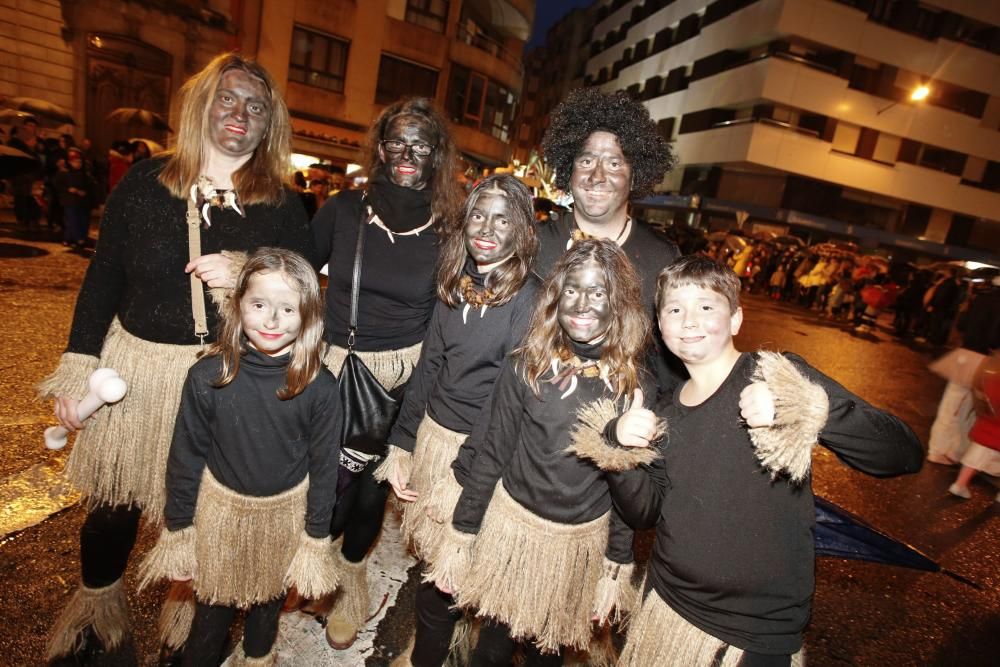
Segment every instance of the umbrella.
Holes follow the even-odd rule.
[[[16,121],[26,118],[33,117],[31,113],[8,108],[0,110],[0,123],[5,124],[12,124]]]
[[[958,574],[943,568],[936,562],[917,550],[890,537],[834,503],[819,496],[814,496],[815,525],[814,534],[815,551],[818,555],[868,561],[931,572],[940,572],[980,590],[979,585]]]
[[[776,244],[786,246],[795,246],[800,248],[805,246],[805,241],[797,236],[791,235],[780,235],[772,240]]]
[[[162,152],[166,149],[161,144],[151,139],[143,137],[134,137],[127,140],[131,143],[138,141],[145,143],[149,149],[151,155]]]
[[[36,98],[26,97],[12,97],[3,99],[3,105],[8,108],[57,121],[64,124],[77,125],[71,113],[66,109],[49,101]]]
[[[14,148],[7,146],[0,145],[0,178],[13,178],[22,174],[30,172],[41,167],[41,163],[37,159],[28,154]]]
[[[125,124],[139,124],[147,126],[155,130],[173,132],[162,115],[145,109],[122,107],[114,110],[107,115],[105,120],[113,121]]]

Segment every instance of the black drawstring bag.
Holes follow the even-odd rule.
[[[347,354],[339,376],[338,385],[344,419],[340,446],[367,453],[380,454],[401,406],[406,387],[405,383],[389,391],[384,388],[354,351],[357,328],[357,314],[362,254],[367,219],[363,216],[360,224],[353,271],[350,320],[347,344]]]

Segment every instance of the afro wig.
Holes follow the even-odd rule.
[[[594,87],[573,90],[553,112],[551,123],[541,144],[546,162],[556,173],[556,187],[568,191],[574,161],[589,136],[596,131],[606,131],[615,135],[632,171],[632,197],[641,197],[652,193],[652,189],[674,165],[675,158],[668,143],[659,133],[647,109],[622,91],[605,93]]]

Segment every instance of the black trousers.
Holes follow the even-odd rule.
[[[189,638],[185,646],[182,664],[186,667],[216,667],[222,662],[222,652],[232,624],[239,610],[234,607],[206,604],[198,602]],[[284,598],[280,597],[266,603],[252,606],[246,613],[244,627],[243,648],[247,657],[258,658],[265,656],[270,652],[276,638],[280,613]]]
[[[440,667],[445,661],[449,653],[451,639],[457,622],[461,619],[462,611],[450,608],[454,603],[453,597],[440,591],[433,583],[423,581],[418,588],[415,598],[416,631],[414,648],[411,657],[411,662],[414,667]]]
[[[471,667],[506,667],[512,664],[514,652],[518,643],[511,636],[508,626],[492,619],[485,619],[480,630],[478,642],[471,659]],[[555,654],[544,654],[532,643],[523,643],[524,649],[524,667],[557,667],[562,665],[563,659],[562,652]]]
[[[89,512],[81,528],[80,537],[80,545],[82,580],[85,586],[92,588],[106,587],[121,578],[125,572],[129,557],[135,543],[142,512],[135,506],[115,505],[98,505]]]
[[[372,461],[359,473],[351,473],[341,466],[338,475],[353,475],[354,479],[338,496],[331,524],[331,535],[334,540],[343,535],[342,554],[347,561],[357,563],[362,561],[376,540],[381,529],[390,485],[375,480],[373,475],[380,461]]]

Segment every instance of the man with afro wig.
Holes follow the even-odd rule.
[[[661,269],[675,260],[680,254],[677,246],[629,215],[630,200],[649,195],[676,162],[670,146],[658,131],[646,108],[623,92],[605,93],[594,87],[573,90],[554,112],[542,145],[546,163],[555,170],[556,187],[572,193],[574,202],[571,214],[542,224],[538,230],[540,246],[536,262],[536,272],[544,278],[562,255],[576,240],[591,237],[612,239],[619,245],[640,275],[642,294],[655,323],[656,279]],[[660,335],[654,335],[659,353],[652,360],[661,393],[676,385],[678,374],[669,367],[679,367],[660,343]]]

